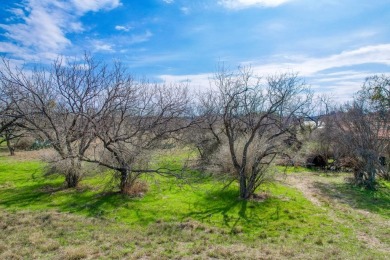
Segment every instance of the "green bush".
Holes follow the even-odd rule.
[[[31,145],[29,150],[38,150],[48,148],[52,147],[51,146],[51,142],[48,140],[37,140],[39,139],[35,140],[33,144]]]

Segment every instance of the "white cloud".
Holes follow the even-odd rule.
[[[205,73],[205,74],[185,75],[160,75],[159,78],[164,81],[167,82],[189,82],[191,86],[197,87],[201,87],[203,88],[209,86],[210,81],[213,77],[213,73]]]
[[[293,72],[297,72],[301,76],[305,77],[317,92],[324,93],[332,93],[339,103],[350,99],[354,93],[360,89],[366,77],[374,75],[374,73],[368,70],[355,70],[350,68],[354,66],[366,64],[377,64],[390,66],[390,44],[382,44],[380,45],[373,45],[367,46],[353,50],[346,51],[325,57],[319,57],[289,56],[284,58],[278,57],[275,61],[261,65],[257,65],[252,62],[242,62],[241,65],[251,65],[253,72],[258,75],[271,75],[276,73]],[[213,77],[213,73],[204,73],[206,74],[186,75],[161,75],[159,79],[169,82],[177,82],[188,81],[192,89],[206,89],[210,86],[209,82]],[[332,72],[327,72],[327,70],[332,70]]]
[[[164,0],[162,1],[168,4],[171,4],[175,1],[173,0]]]
[[[60,0],[28,0],[20,4],[16,4],[17,8],[12,8],[8,10],[12,17],[6,20],[8,24],[0,24],[0,27],[5,31],[4,35],[10,47],[5,52],[17,58],[27,58],[35,60],[43,59],[40,61],[44,62],[57,56],[67,50],[73,44],[66,35],[70,33],[78,33],[85,30],[79,19],[84,14],[91,11],[96,12],[100,10],[109,10],[120,6],[120,0],[72,0],[67,2]],[[5,42],[0,42],[0,45],[5,46]]]
[[[115,30],[128,32],[129,31],[133,28],[129,26],[117,25],[115,26]]]
[[[10,8],[8,11],[13,14],[17,17],[24,17],[25,14],[23,9],[19,8]]]
[[[276,7],[285,3],[293,1],[294,0],[220,0],[218,3],[226,8],[231,9],[242,9],[247,8],[253,6],[272,7]]]
[[[85,42],[87,49],[91,49],[95,52],[101,52],[122,53],[126,53],[132,49],[133,45],[143,43],[149,41],[152,36],[153,38],[153,33],[147,30],[143,33],[125,34],[116,34],[109,37],[101,38],[96,37],[92,37]],[[127,61],[127,58],[121,58]]]
[[[290,62],[284,62],[280,59],[278,62],[265,65],[256,66],[253,68],[257,71],[265,73],[270,73],[280,71],[291,70],[298,71],[301,75],[310,76],[323,70],[331,69],[371,63],[390,65],[390,44],[383,44],[379,45],[372,45],[363,47],[353,50],[340,52],[342,53],[320,58],[303,57],[293,60],[288,61]]]
[[[180,52],[170,53],[149,53],[147,48],[140,48],[138,49],[137,50],[138,54],[134,54],[134,53],[131,54],[126,56],[123,60],[129,68],[133,68],[157,66],[167,69],[167,67],[158,65],[158,64],[175,61],[179,60],[182,58],[182,54]]]
[[[310,84],[316,88],[316,92],[331,93],[340,102],[351,99],[354,93],[360,89],[366,77],[374,75],[374,73],[368,70],[354,70],[350,67],[367,64],[377,64],[390,66],[390,44],[382,44],[380,45],[371,45],[352,50],[346,51],[325,57],[316,58],[310,57],[290,57],[288,62],[279,61],[264,65],[257,66],[253,66],[253,70],[257,73],[262,75],[267,74],[271,74],[280,72],[293,71],[299,73],[299,75],[307,78]]]
[[[190,12],[190,8],[186,7],[182,7],[180,8],[181,12],[185,15],[188,15]]]
[[[121,5],[121,4],[120,0],[72,0],[73,3],[77,10],[83,13],[91,11],[96,12],[100,10],[110,10],[116,8]]]
[[[69,19],[67,14],[58,10],[54,9],[50,12],[48,11],[47,6],[41,4],[35,1],[31,1],[28,7],[25,8],[29,10],[29,14],[21,17],[25,23],[18,23],[5,25],[0,23],[0,27],[6,31],[5,36],[10,39],[16,42],[21,46],[27,48],[32,48],[37,51],[51,50],[56,51],[66,47],[72,43],[65,37],[64,31],[66,24],[65,20]]]
[[[363,46],[372,44],[374,40],[380,41],[381,37],[386,34],[386,29],[379,26],[371,27],[360,28],[356,30],[352,30],[348,32],[339,32],[329,35],[324,34],[323,36],[312,36],[304,37],[299,41],[294,43],[296,48],[303,49],[319,49],[323,51],[329,51],[340,48],[340,46]]]
[[[150,40],[149,39],[154,35],[149,31],[147,31],[143,34],[136,35],[132,35],[127,43],[128,44],[133,44],[145,42]]]
[[[96,40],[92,42],[93,46],[93,49],[94,47],[95,51],[99,51],[114,52],[113,45],[112,45],[108,43],[103,42],[103,41]]]

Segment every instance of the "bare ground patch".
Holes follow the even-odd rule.
[[[361,242],[363,247],[366,247],[390,254],[390,220],[370,211],[354,207],[355,204],[351,198],[346,196],[335,188],[336,184],[343,180],[339,176],[331,177],[323,177],[315,173],[304,173],[300,174],[293,174],[285,176],[283,181],[289,185],[296,188],[302,192],[304,196],[314,204],[326,210],[328,215],[337,222],[349,227],[355,234],[357,239]]]
[[[306,176],[309,174],[301,174],[299,175],[287,175],[285,179],[286,183],[291,186],[296,188],[302,192],[305,196],[310,201],[317,206],[322,206],[321,199],[319,196],[320,192],[320,190],[316,188],[313,184],[313,181],[309,178]]]
[[[12,160],[23,161],[31,161],[42,160],[55,154],[55,150],[48,148],[50,149],[43,149],[31,151],[16,151],[14,156],[10,156],[9,153],[4,151],[0,152],[0,157],[6,157],[14,159]]]

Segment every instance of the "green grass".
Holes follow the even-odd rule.
[[[32,210],[58,209],[62,211],[82,214],[88,216],[104,218],[137,225],[147,225],[161,220],[166,221],[182,221],[189,218],[231,230],[240,226],[246,234],[256,234],[256,230],[268,225],[269,221],[277,227],[279,222],[287,223],[295,218],[302,218],[316,210],[302,195],[291,189],[281,185],[272,185],[264,188],[271,194],[270,198],[263,202],[251,201],[246,202],[238,199],[238,188],[234,184],[222,191],[223,184],[208,177],[200,180],[198,175],[198,182],[188,184],[186,180],[180,180],[153,175],[142,178],[149,184],[149,191],[143,198],[131,198],[112,192],[111,187],[107,187],[108,177],[103,175],[89,176],[82,183],[78,189],[62,189],[63,178],[54,176],[48,178],[41,175],[42,163],[36,162],[19,162],[15,164],[10,161],[2,164],[1,185],[0,206],[13,210],[25,209]],[[306,211],[297,213],[303,209]]]
[[[43,163],[36,161],[18,161],[5,157],[0,157],[0,208],[17,216],[20,212],[31,211],[38,215],[48,212],[77,215],[79,226],[83,226],[84,218],[97,220],[100,226],[108,221],[111,230],[106,230],[107,236],[115,236],[118,226],[132,234],[136,231],[142,236],[143,246],[152,251],[160,247],[154,244],[161,240],[160,244],[169,247],[171,236],[177,236],[189,240],[185,248],[180,251],[165,252],[165,246],[162,250],[167,258],[180,254],[190,256],[197,246],[200,252],[208,248],[210,254],[204,257],[229,258],[236,255],[225,247],[240,246],[254,249],[253,255],[259,253],[255,250],[260,242],[264,251],[269,251],[270,257],[301,258],[309,258],[314,255],[330,258],[360,258],[363,245],[356,237],[356,231],[335,221],[324,208],[316,206],[306,199],[301,192],[282,183],[271,184],[261,187],[260,192],[268,197],[262,201],[244,201],[238,199],[238,187],[234,184],[222,190],[225,184],[193,171],[186,172],[183,176],[193,176],[185,179],[167,178],[156,175],[147,175],[142,178],[148,183],[149,191],[141,198],[132,198],[113,192],[112,185],[107,184],[111,178],[109,174],[93,174],[86,176],[78,189],[62,189],[63,178],[59,176],[44,177],[42,173]],[[384,209],[388,202],[388,194],[381,197],[340,186],[340,190],[361,199],[360,206],[386,215],[389,209]],[[192,154],[187,152],[182,154],[172,153],[167,156],[161,155],[155,164],[177,167]],[[99,232],[96,227],[86,225],[81,232],[72,234],[76,240],[91,240],[90,235],[84,228],[91,229],[91,232]],[[363,256],[384,259],[387,254],[371,248],[365,248]],[[62,241],[60,235],[53,240],[60,241],[57,248],[73,245],[71,241]],[[367,196],[377,201],[377,209],[372,206],[368,207]],[[193,240],[187,237],[188,225],[191,232],[195,232]],[[206,245],[199,245],[198,238],[206,239]],[[143,236],[155,236],[151,243]],[[121,250],[126,251],[126,245],[124,241]],[[219,252],[213,246],[225,248]]]
[[[310,168],[299,166],[275,166],[276,171],[280,172],[281,173],[291,174],[294,173],[311,172],[318,172],[319,170],[313,167],[314,168]]]
[[[317,187],[329,196],[335,199],[339,200],[353,208],[364,210],[378,214],[386,218],[390,219],[390,182],[382,181],[378,184],[377,190],[373,191],[358,187],[349,183],[345,180],[348,175],[342,174],[333,174],[331,173],[327,175],[323,175],[323,179],[328,179],[328,181],[323,181],[315,183]]]

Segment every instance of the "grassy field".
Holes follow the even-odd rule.
[[[362,191],[345,183],[346,174],[324,174],[291,169],[278,175],[276,183],[262,187],[258,192],[264,195],[264,200],[254,201],[238,201],[238,190],[236,185],[223,189],[224,183],[194,172],[186,173],[193,178],[179,180],[152,175],[143,178],[150,190],[142,197],[132,198],[120,195],[114,191],[110,173],[89,174],[77,189],[63,189],[61,176],[43,177],[44,164],[33,157],[20,154],[12,158],[3,153],[0,158],[0,259],[203,259],[207,258],[230,259],[390,259],[390,189],[388,183],[383,183],[382,188],[375,192]],[[178,154],[160,157],[159,162],[172,166],[179,164],[183,158]]]

